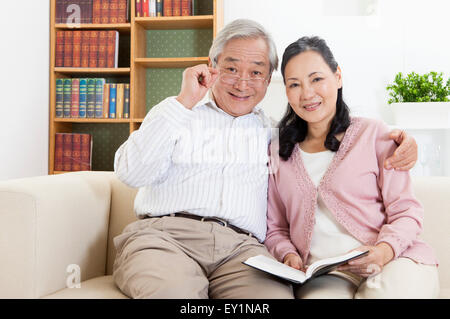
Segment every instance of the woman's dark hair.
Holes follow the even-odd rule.
[[[296,143],[302,142],[306,138],[307,132],[307,122],[299,117],[288,103],[288,109],[278,125],[280,134],[279,139],[280,148],[278,153],[283,160],[288,160],[292,153]],[[294,57],[306,51],[314,51],[320,54],[333,72],[336,72],[338,65],[330,49],[324,40],[316,36],[312,37],[302,37],[288,46],[284,52],[281,67],[281,71],[285,85],[285,69],[288,62]],[[324,146],[331,151],[335,152],[339,149],[340,141],[336,139],[335,135],[346,131],[350,124],[349,108],[342,99],[342,86],[338,91],[336,106],[336,114],[332,120],[330,130],[327,135]]]

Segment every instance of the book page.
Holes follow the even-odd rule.
[[[310,278],[314,273],[324,267],[338,263],[344,263],[349,260],[361,255],[368,253],[368,251],[364,252],[355,250],[348,253],[347,254],[329,258],[319,260],[310,265],[307,269],[306,274],[306,278]]]
[[[250,258],[245,261],[244,264],[275,275],[285,279],[287,279],[297,283],[303,283],[306,279],[305,273],[299,270],[293,268],[287,265],[270,258],[263,255],[259,255]]]

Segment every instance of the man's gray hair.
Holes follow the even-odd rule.
[[[270,72],[278,69],[278,57],[275,44],[271,36],[262,25],[254,21],[246,19],[237,19],[225,26],[217,35],[213,42],[209,52],[209,57],[213,67],[216,67],[219,55],[221,54],[226,44],[233,39],[250,39],[261,38],[265,40],[269,50]]]

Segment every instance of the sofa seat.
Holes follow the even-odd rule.
[[[42,299],[128,299],[128,297],[121,292],[114,283],[113,278],[110,274],[109,276],[104,276],[98,277],[88,280],[81,282],[80,288],[66,288],[58,291],[52,294],[46,296]]]

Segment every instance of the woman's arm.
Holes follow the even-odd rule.
[[[268,228],[266,238],[264,243],[272,255],[281,262],[283,262],[286,255],[290,253],[298,255],[298,253],[290,238],[289,223],[287,219],[285,207],[280,197],[277,186],[276,173],[269,174],[268,197],[268,203],[267,226]]]

